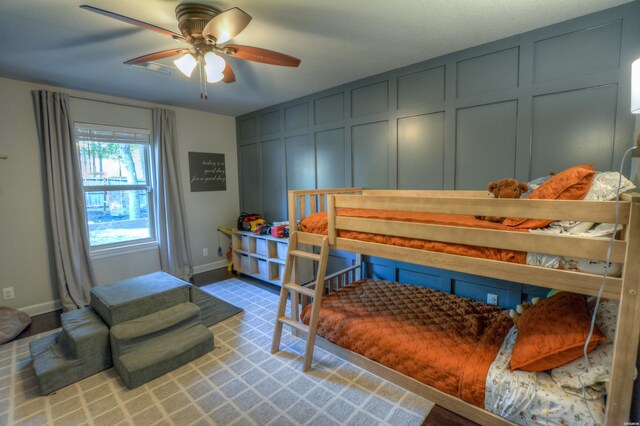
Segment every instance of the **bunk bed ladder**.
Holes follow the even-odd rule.
[[[289,246],[275,324],[272,345],[271,353],[276,353],[279,349],[283,326],[285,324],[305,334],[307,339],[304,358],[303,371],[307,371],[311,366],[319,315],[320,304],[324,290],[324,284],[329,250],[328,237],[314,234],[302,234],[295,232],[290,235]],[[306,259],[318,262],[316,280],[310,285],[301,285],[297,282],[299,274],[295,273],[300,259]],[[308,325],[300,321],[299,308],[300,296],[312,298],[311,317]],[[301,243],[321,248],[319,254],[303,250]],[[291,293],[291,316],[285,316],[287,299]]]

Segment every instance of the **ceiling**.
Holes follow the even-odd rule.
[[[237,82],[208,84],[209,100],[200,100],[198,77],[188,78],[178,72],[168,75],[122,64],[127,60],[145,54],[180,46],[168,37],[81,9],[79,5],[86,4],[144,21],[179,33],[174,10],[180,0],[0,0],[0,76],[235,116],[362,78],[625,3],[629,0],[276,0],[240,0],[194,1],[211,4],[222,10],[238,6],[254,18],[249,25],[232,43],[259,47],[282,52],[301,59],[300,68],[280,67],[230,58],[229,62],[235,71]],[[158,62],[173,66],[170,58]]]

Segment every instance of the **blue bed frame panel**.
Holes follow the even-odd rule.
[[[545,297],[550,290],[544,288],[469,274],[454,272],[448,270],[418,265],[379,258],[364,256],[364,276],[372,278],[381,279],[422,286],[476,300],[486,302],[489,294],[496,295],[498,299],[498,305],[506,309],[514,308],[517,304],[535,297]]]

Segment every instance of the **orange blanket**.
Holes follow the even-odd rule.
[[[384,281],[365,279],[323,298],[319,318],[318,335],[424,383],[483,408],[486,375],[507,333],[513,324],[507,312],[498,307],[421,287]],[[311,305],[302,312],[302,320],[308,324]]]
[[[350,231],[338,230],[338,237],[377,243],[400,246],[465,256],[524,264],[526,263],[526,252],[431,241]],[[502,224],[475,219],[473,216],[445,214],[393,211],[343,208],[339,210],[339,216],[401,221],[408,222],[455,226],[524,232]],[[321,212],[310,215],[302,220],[301,225],[303,231],[318,234],[327,234],[327,212]]]

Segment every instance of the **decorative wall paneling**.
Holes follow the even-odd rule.
[[[634,118],[629,112],[630,64],[640,53],[640,1],[621,6],[377,75],[237,117],[237,126],[242,210],[262,211],[270,220],[284,220],[286,216],[286,190],[357,186],[387,189],[485,189],[487,182],[509,176],[527,180],[580,163],[594,162],[599,170],[617,170],[622,154],[633,143]],[[490,284],[475,277],[454,277],[446,271],[418,269],[382,259],[368,259],[368,273],[408,282],[428,282],[435,287],[486,300],[485,294],[498,288],[500,283]],[[499,293],[500,303],[517,303],[517,295]],[[537,294],[533,286],[522,286],[521,295]]]

